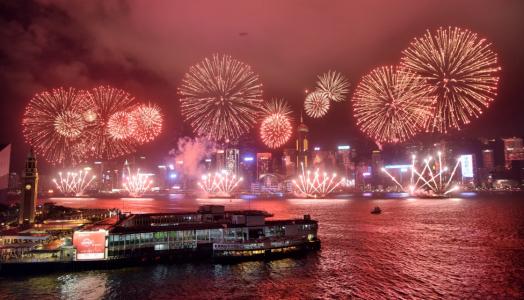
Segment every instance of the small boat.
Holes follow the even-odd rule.
[[[380,207],[376,206],[371,212],[371,214],[380,214],[381,212],[381,211]]]

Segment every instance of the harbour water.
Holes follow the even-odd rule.
[[[338,199],[284,199],[262,200],[224,199],[101,199],[49,199],[57,204],[74,207],[118,208],[134,212],[191,211],[203,204],[223,204],[228,209],[262,209],[274,213],[276,219],[300,217],[307,213],[319,221],[319,236],[322,241],[322,250],[304,257],[265,261],[256,261],[233,264],[193,263],[164,264],[107,270],[0,278],[0,298],[31,299],[97,299],[105,298],[206,299],[271,299],[346,298],[387,299],[408,298],[439,299],[444,298],[524,298],[524,194],[482,195],[465,194],[459,198],[441,199],[380,199],[354,196]],[[374,206],[382,207],[382,215],[369,214]]]

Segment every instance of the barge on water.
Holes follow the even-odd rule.
[[[64,242],[55,249],[40,245],[20,251],[20,244],[12,244],[12,250],[7,243],[1,246],[0,273],[43,271],[62,269],[74,270],[78,269],[109,268],[146,262],[167,261],[186,261],[190,259],[226,261],[248,259],[262,259],[287,256],[320,249],[320,241],[317,236],[318,222],[306,215],[301,219],[277,220],[266,220],[271,214],[258,210],[225,211],[224,206],[214,205],[200,206],[199,211],[188,213],[167,213],[119,215],[94,224],[84,226],[73,231],[72,236],[59,238]]]

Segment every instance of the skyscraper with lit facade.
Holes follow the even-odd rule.
[[[240,153],[239,149],[233,148],[228,148],[226,151],[225,155],[226,169],[227,170],[233,174],[237,174],[239,173]]]
[[[257,172],[257,180],[259,180],[263,174],[270,173],[271,171],[271,166],[272,154],[268,152],[266,153],[257,153],[256,157],[257,161],[256,160]]]
[[[502,139],[504,143],[504,150],[505,168],[509,170],[511,167],[513,161],[524,161],[524,153],[523,138],[512,137],[514,138],[506,138]]]
[[[304,123],[301,115],[300,121],[301,121],[297,129],[296,149],[297,161],[296,166],[300,169],[302,164],[306,169],[309,164],[309,143],[308,139],[309,129]]]

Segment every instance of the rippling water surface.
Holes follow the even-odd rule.
[[[278,200],[247,200],[129,199],[54,199],[58,204],[77,207],[124,207],[126,211],[141,212],[176,211],[193,210],[203,204],[225,204],[227,209],[263,209],[274,213],[277,219],[301,216],[307,214],[320,221],[319,235],[322,241],[322,250],[304,257],[223,265],[208,263],[166,264],[111,270],[10,278],[0,278],[0,298],[43,299],[155,298],[160,299],[181,298],[185,299],[262,298],[272,299],[295,298],[419,298],[428,299],[451,298],[524,298],[524,198],[520,196],[490,196],[448,199],[380,199],[360,198],[313,200],[300,199]],[[384,210],[381,215],[371,215],[369,210],[378,205]]]

